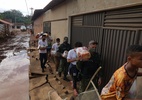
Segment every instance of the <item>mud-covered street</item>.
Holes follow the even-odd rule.
[[[70,98],[72,95],[72,90],[70,87],[68,82],[63,81],[63,79],[60,79],[56,77],[55,72],[54,74],[50,73],[49,69],[47,68],[45,73],[43,73],[41,72],[38,58],[38,50],[36,49],[36,51],[27,52],[27,50],[29,46],[29,40],[33,39],[35,37],[30,36],[30,34],[24,33],[23,33],[18,34],[13,37],[8,38],[8,40],[2,41],[0,47],[0,60],[1,58],[0,67],[0,76],[1,74],[0,81],[1,85],[0,86],[0,100],[43,100],[51,98],[54,100],[56,98],[61,99],[61,97],[64,98]],[[49,77],[49,81],[47,84],[45,78],[48,73]],[[54,65],[55,64],[51,63],[50,64],[54,71]],[[36,46],[33,48],[38,48]],[[30,77],[30,81],[29,79]]]
[[[0,100],[28,100],[29,98],[29,78],[28,74],[29,70],[29,60],[28,58],[26,49],[29,45],[29,37],[30,35],[26,33],[21,33],[14,36],[15,37],[10,38],[6,41],[1,42],[0,47],[0,76],[1,74],[0,81],[1,85],[0,86]]]

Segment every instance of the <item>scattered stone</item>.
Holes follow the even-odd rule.
[[[69,94],[69,93],[66,89],[65,94]]]
[[[59,81],[59,79],[57,78],[54,79],[57,81]]]
[[[65,86],[62,85],[62,89],[65,89]]]
[[[61,85],[63,83],[60,81],[58,81],[58,84]]]

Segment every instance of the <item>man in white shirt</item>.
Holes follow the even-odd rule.
[[[55,61],[56,73],[58,70],[60,59],[59,55],[57,53],[58,48],[60,45],[60,39],[58,38],[57,37],[56,41],[57,42],[52,45],[52,49],[51,53],[53,56]]]
[[[78,77],[77,79],[78,73],[79,72],[76,66],[76,62],[78,61],[77,53],[76,52],[76,48],[81,47],[82,47],[82,43],[80,42],[76,42],[75,45],[74,49],[72,49],[68,52],[67,61],[68,62],[70,63],[69,68],[69,72],[73,80],[73,88],[74,96],[77,96],[78,94],[77,89],[77,85]]]
[[[42,40],[41,38],[38,42],[38,46],[39,52],[40,60],[42,71],[43,72],[44,72],[44,68],[46,68],[45,65],[47,61],[47,50],[46,49],[48,45],[47,44],[46,38],[46,34],[45,32],[42,36]]]

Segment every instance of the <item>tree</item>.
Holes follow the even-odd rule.
[[[20,18],[24,17],[22,13],[20,11],[16,10],[11,10],[3,12],[3,18],[6,19],[11,19],[13,23],[18,22],[19,23],[24,21]]]
[[[31,24],[31,16],[28,15],[24,17],[24,21],[25,25],[27,25]]]
[[[0,19],[3,19],[3,16],[1,12],[0,15]]]
[[[4,19],[8,19],[12,20],[12,23],[22,23],[26,24],[26,25],[31,23],[30,19],[31,17],[32,16],[28,16],[28,15],[24,17],[24,15],[18,10],[7,10],[9,11],[4,11],[4,12],[0,14],[0,18]]]

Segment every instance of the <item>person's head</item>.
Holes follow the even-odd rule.
[[[64,42],[67,43],[68,43],[68,37],[64,37]]]
[[[132,66],[133,67],[142,68],[142,46],[140,45],[132,45],[128,47],[127,50],[127,60]]]
[[[51,35],[51,32],[48,32],[49,35]]]
[[[92,39],[89,43],[89,49],[95,49],[97,46],[98,44],[99,43],[93,40]]]
[[[82,43],[80,42],[76,42],[74,45],[75,48],[80,47],[82,47]]]
[[[57,38],[56,41],[58,43],[60,43],[60,38]]]
[[[42,36],[42,40],[45,40],[46,38],[46,33],[43,33]]]

